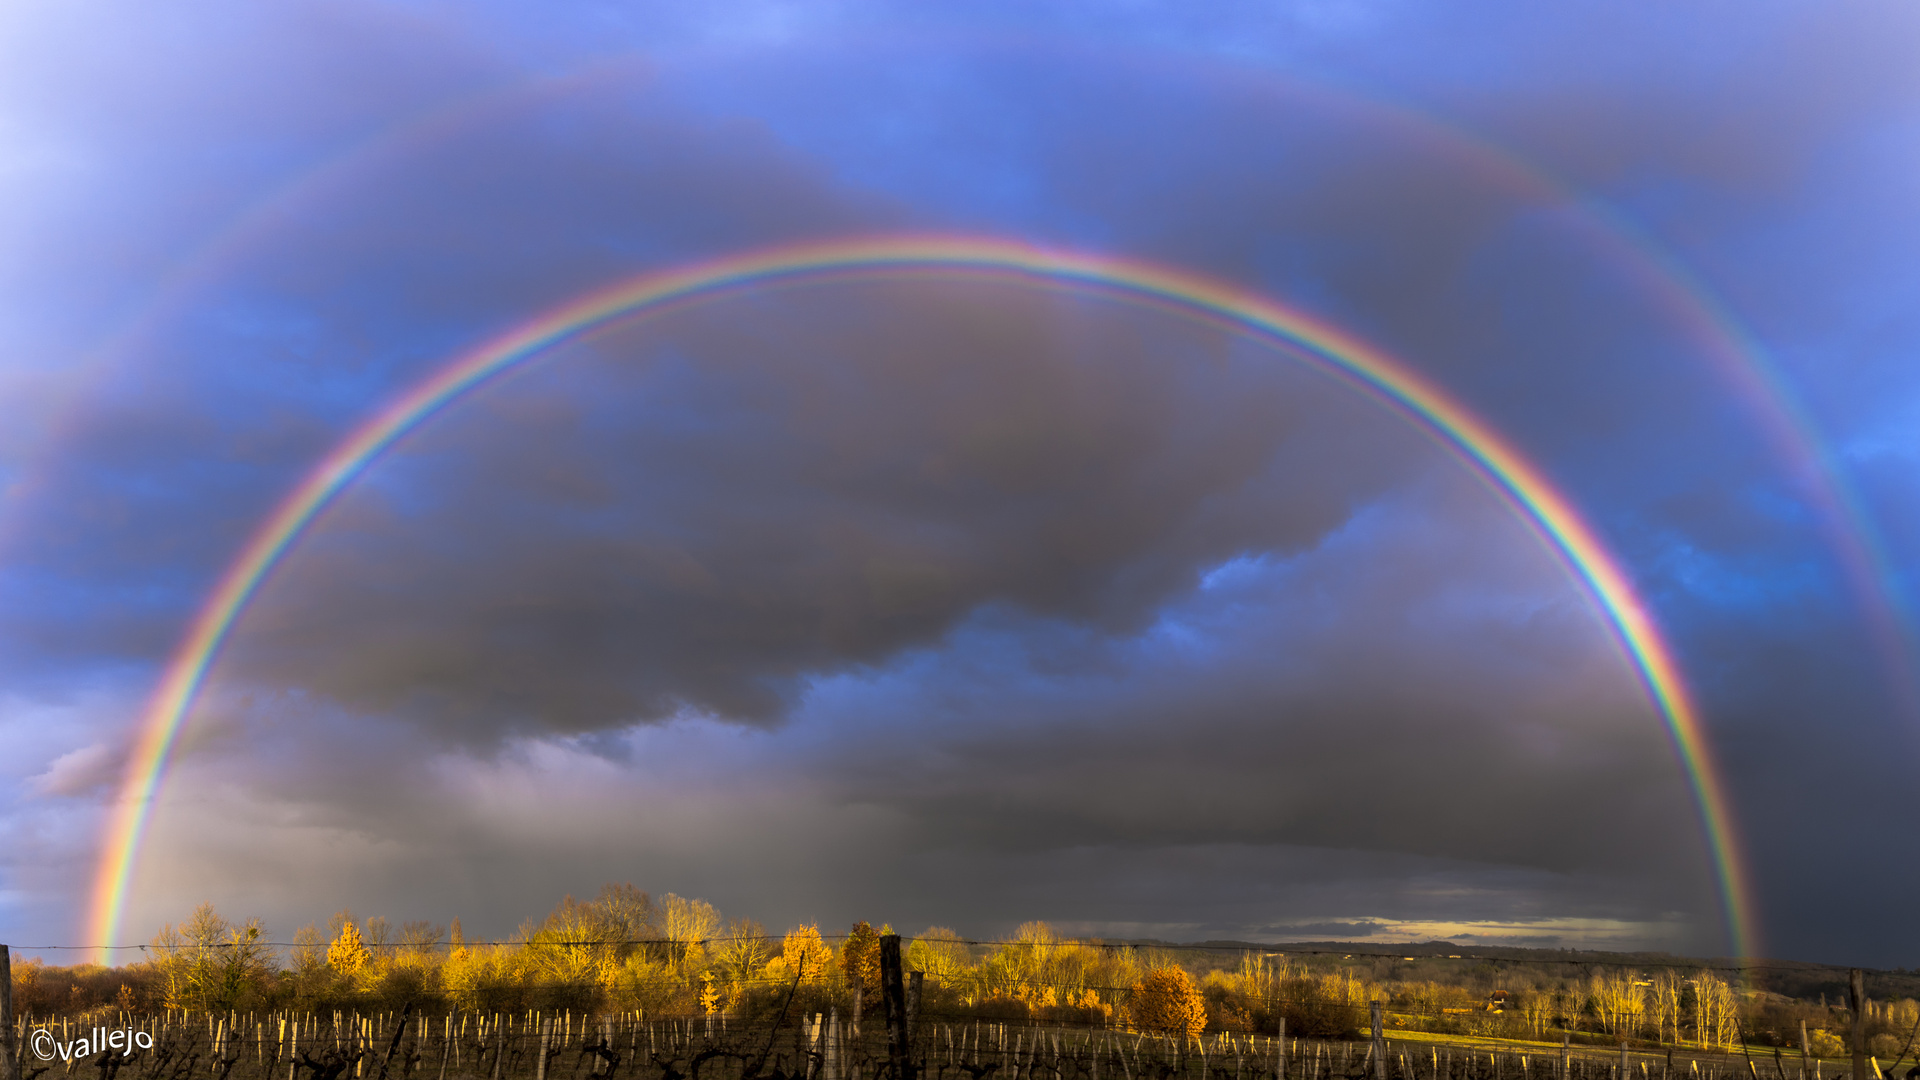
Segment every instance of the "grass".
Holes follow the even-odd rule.
[[[1517,1052],[1558,1052],[1563,1046],[1558,1040],[1517,1039],[1488,1035],[1460,1035],[1388,1028],[1383,1031],[1384,1038],[1396,1043],[1429,1045],[1439,1048],[1498,1050]],[[1777,1080],[1777,1074],[1770,1073],[1775,1047],[1749,1045],[1722,1052],[1693,1047],[1675,1046],[1672,1051],[1676,1058],[1707,1058],[1745,1060],[1750,1055],[1763,1080]],[[1850,1058],[1817,1058],[1822,1067],[1831,1066],[1837,1071],[1822,1074],[1843,1080],[1850,1069]],[[1591,1056],[1618,1054],[1618,1048],[1588,1043],[1573,1043],[1572,1050]],[[1653,1049],[1634,1047],[1627,1052],[1635,1058],[1665,1061],[1668,1048]],[[1890,1072],[1907,1065],[1909,1058],[1898,1061],[1881,1063],[1883,1071]],[[1801,1055],[1797,1049],[1780,1048],[1783,1058],[1797,1062]],[[1788,1077],[1797,1080],[1797,1063]]]

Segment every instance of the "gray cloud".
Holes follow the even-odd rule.
[[[434,69],[451,118],[419,126],[405,113],[395,130],[291,171],[278,185],[205,226],[221,241],[204,251],[187,250],[200,286],[166,302],[151,326],[97,366],[84,405],[62,419],[9,499],[6,588],[33,617],[8,620],[1,631],[23,670],[111,652],[126,660],[152,660],[169,648],[180,620],[279,495],[370,405],[462,345],[595,285],[664,261],[806,235],[857,232],[899,223],[899,208],[872,199],[856,201],[750,123],[713,124],[656,102],[643,64],[628,64],[556,89],[538,82],[477,97],[470,56],[436,48],[419,65]],[[306,43],[323,71],[383,63],[358,45],[324,34]],[[286,73],[248,68],[221,76],[301,99],[312,92],[276,84]],[[248,145],[265,134],[229,117],[237,131],[187,129],[182,138]],[[139,211],[160,218],[178,211],[158,193]],[[221,233],[236,222],[246,225],[238,241]],[[106,149],[135,154],[95,131]],[[447,259],[455,249],[484,256]]]
[[[504,930],[559,890],[590,891],[601,877],[636,878],[778,922],[882,917],[904,926],[944,922],[984,935],[1037,915],[1100,933],[1299,938],[1290,925],[1358,913],[1389,920],[1530,923],[1476,931],[1490,938],[1591,944],[1632,940],[1713,949],[1711,884],[1675,762],[1598,626],[1528,536],[1468,477],[1415,460],[1407,488],[1309,549],[1266,563],[1243,563],[1173,597],[1151,624],[1120,629],[996,607],[886,662],[811,680],[785,723],[770,729],[688,718],[607,733],[619,745],[545,735],[455,752],[435,727],[355,717],[299,699],[226,699],[176,788],[184,793],[158,825],[148,878],[162,896],[220,864],[274,866],[230,894],[284,923],[316,918],[311,891],[344,875],[406,910]],[[1393,422],[1375,414],[1365,433],[1391,436]],[[458,637],[459,609],[440,629]],[[596,677],[575,659],[570,677]]]
[[[1116,631],[1135,629],[1214,564],[1243,552],[1299,550],[1337,526],[1417,440],[1378,428],[1362,439],[1342,432],[1374,407],[1320,388],[1291,361],[1144,313],[1118,313],[1038,292],[952,284],[813,288],[646,324],[502,385],[419,436],[298,551],[243,625],[231,662],[238,678],[307,685],[357,707],[439,717],[449,729],[589,730],[695,710],[758,723],[776,720],[800,678],[883,661],[905,646],[929,644],[982,604],[1002,604]]]
[[[92,743],[63,754],[53,760],[44,771],[30,778],[30,782],[43,794],[68,797],[95,794],[118,781],[125,768],[125,756],[117,746],[100,743]]]

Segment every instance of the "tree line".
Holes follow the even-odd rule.
[[[861,922],[831,937],[809,924],[772,936],[753,919],[725,919],[709,902],[670,894],[658,900],[631,885],[608,885],[592,900],[563,899],[544,919],[527,921],[504,942],[469,941],[459,925],[357,917],[347,909],[274,945],[258,919],[229,920],[209,904],[157,932],[136,963],[58,968],[34,961],[14,965],[15,1010],[40,1015],[102,1016],[110,1013],[430,1008],[495,1013],[540,1009],[633,1013],[662,1018],[721,1014],[750,1020],[796,1009],[803,1015],[835,1007],[856,1016],[879,1008],[879,938],[893,929]],[[1058,936],[1047,923],[1031,922],[1004,941],[975,944],[946,928],[930,927],[906,942],[905,967],[924,973],[922,1014],[1002,1021],[1034,1021],[1173,1033],[1242,1032],[1318,1038],[1354,1037],[1366,1025],[1371,1001],[1384,1003],[1388,1027],[1447,1034],[1615,1044],[1622,1041],[1728,1051],[1744,1044],[1800,1047],[1803,1036],[1815,1056],[1839,1056],[1849,1013],[1735,984],[1705,968],[1591,968],[1432,957],[1288,956],[1281,952],[1146,947]],[[1920,1004],[1908,1000],[1870,1005],[1868,1031],[1873,1052],[1894,1058],[1920,1029]]]

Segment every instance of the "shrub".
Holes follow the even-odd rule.
[[[1139,1031],[1199,1036],[1205,1029],[1207,1021],[1206,1002],[1186,971],[1178,967],[1163,967],[1151,971],[1131,988],[1127,1002],[1128,1017],[1132,1027]]]

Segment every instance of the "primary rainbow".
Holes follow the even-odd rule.
[[[1029,280],[1169,307],[1250,333],[1309,358],[1391,405],[1471,465],[1520,510],[1596,600],[1659,712],[1689,781],[1713,860],[1731,945],[1739,956],[1750,956],[1750,895],[1724,792],[1710,760],[1699,719],[1670,647],[1621,566],[1567,498],[1538,469],[1495,431],[1414,370],[1325,321],[1216,279],[1142,261],[1073,253],[991,238],[915,235],[848,239],[764,249],[631,278],[554,309],[460,356],[390,403],[341,442],[273,511],[219,581],[169,664],[139,725],[136,745],[110,819],[89,910],[88,937],[99,944],[101,962],[109,962],[139,847],[170,755],[197,693],[230,628],[269,571],[328,502],[399,438],[467,391],[532,356],[614,320],[721,294],[829,275],[963,273]]]

